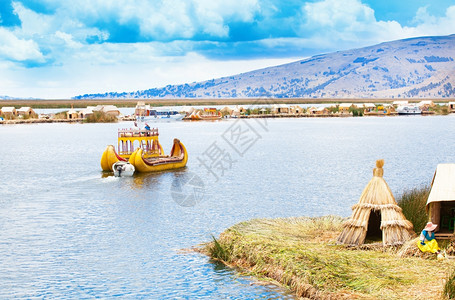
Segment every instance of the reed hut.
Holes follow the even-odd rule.
[[[289,109],[290,113],[293,114],[301,114],[303,111],[302,107],[301,107],[297,105],[293,105],[295,106],[290,106]]]
[[[135,106],[135,111],[134,115],[137,116],[146,116],[147,109],[150,109],[150,106],[147,107],[144,101],[138,101],[136,107]]]
[[[283,104],[276,104],[272,106],[272,113],[275,114],[288,114],[289,112],[289,107],[287,105]]]
[[[357,204],[352,207],[353,212],[351,218],[346,221],[343,225],[343,230],[337,239],[337,243],[351,245],[360,245],[364,243],[366,238],[374,240],[381,237],[384,246],[399,245],[411,239],[414,235],[412,223],[407,220],[402,212],[401,208],[398,206],[390,189],[383,177],[383,168],[384,160],[377,160],[376,166],[373,170],[373,177],[363,191]]]
[[[223,116],[230,115],[231,115],[233,111],[234,110],[227,106],[223,108],[219,111],[221,112]]]
[[[436,229],[437,233],[436,236],[442,238],[450,238],[454,236],[455,218],[455,164],[438,164],[433,177],[431,190],[426,205],[427,209],[429,212],[429,218],[432,223],[439,225]]]
[[[339,106],[339,112],[342,114],[347,114],[351,113],[349,111],[351,107],[355,108],[356,106],[352,103],[341,103]]]
[[[31,107],[22,107],[17,110],[17,115],[20,116],[36,117],[36,113],[34,111]]]
[[[5,117],[10,118],[11,118],[17,115],[17,111],[16,111],[15,107],[2,107],[1,110],[2,113]]]
[[[329,114],[329,110],[325,107],[320,107],[316,109],[315,114],[320,115],[327,115]]]
[[[67,119],[78,119],[78,112],[75,110],[74,109],[72,105],[71,108],[69,111],[67,111],[66,115],[67,113]]]
[[[95,107],[92,107],[88,106],[88,107],[80,111],[79,110],[78,117],[82,119],[86,118],[91,115],[93,115],[93,108]]]
[[[455,102],[449,102],[448,104],[449,112],[450,112],[454,113],[455,111]]]
[[[103,107],[102,110],[105,114],[117,117],[119,117],[121,113],[119,109],[116,106],[112,105],[107,105]]]

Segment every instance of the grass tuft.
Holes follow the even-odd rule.
[[[111,123],[119,121],[117,120],[119,119],[115,116],[110,115],[105,113],[101,111],[97,111],[92,114],[87,116],[85,120],[85,122],[90,123]]]
[[[213,246],[209,248],[210,254],[211,257],[217,259],[227,262],[229,261],[229,256],[228,252],[224,248],[212,234],[213,244]]]
[[[443,294],[446,299],[455,299],[455,269],[452,269],[450,270],[445,283],[444,286]]]
[[[426,185],[422,187],[408,190],[405,190],[396,203],[401,207],[406,218],[408,220],[414,225],[414,231],[419,234],[423,229],[428,221],[428,215],[426,209],[426,204],[431,188],[431,187]]]

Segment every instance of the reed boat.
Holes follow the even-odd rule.
[[[179,139],[174,139],[173,146],[169,155],[149,156],[145,154],[142,148],[138,148],[130,157],[129,162],[136,167],[134,168],[139,172],[152,172],[168,170],[172,169],[176,169],[185,167],[188,159],[188,155],[185,146],[181,143]]]
[[[108,145],[102,155],[100,162],[101,167],[103,171],[113,171],[112,166],[119,161],[128,162],[133,165],[136,171],[141,172],[149,172],[166,170],[184,167],[187,161],[187,154],[186,149],[182,143],[177,139],[175,139],[170,155],[164,155],[163,148],[159,142],[158,137],[159,136],[158,129],[154,128],[149,130],[145,129],[128,129],[118,129],[118,142],[117,149],[112,145]]]
[[[204,108],[204,112],[202,113],[201,111],[193,112],[190,117],[191,117],[191,120],[217,120],[222,118],[222,113],[219,111],[217,112],[216,108]]]

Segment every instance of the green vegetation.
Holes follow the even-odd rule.
[[[0,117],[1,117],[5,120],[24,120],[37,118],[37,115],[35,114],[30,114],[32,115],[27,114],[21,115],[15,115],[7,114],[9,115],[1,114],[0,113]]]
[[[337,104],[336,106],[332,106],[327,108],[329,112],[335,114],[333,113],[338,113],[339,111],[339,107]]]
[[[351,112],[354,117],[361,116],[363,116],[364,112],[364,109],[363,108],[351,107],[349,109],[350,114]]]
[[[105,113],[101,111],[97,111],[92,114],[88,115],[84,121],[88,123],[109,123],[118,122],[118,118],[115,116],[110,115]]]
[[[67,112],[69,111],[61,111],[63,112],[59,112],[54,115],[54,119],[67,119]]]
[[[448,115],[450,113],[449,110],[448,106],[446,105],[440,106],[439,104],[429,108],[430,111],[434,111],[436,114],[443,115]]]
[[[448,274],[444,287],[443,294],[446,299],[455,299],[455,269],[451,269]]]
[[[406,190],[397,200],[398,205],[401,207],[405,216],[414,226],[414,231],[418,233],[423,229],[428,221],[428,215],[426,211],[426,202],[428,198],[431,188],[430,186],[423,186],[423,187]]]
[[[430,259],[408,255],[398,255],[399,247],[385,248],[380,244],[365,245],[357,247],[347,247],[343,245],[336,245],[335,241],[341,230],[343,219],[334,215],[316,218],[258,219],[240,223],[224,231],[217,240],[207,245],[205,251],[213,258],[224,262],[228,265],[237,267],[248,275],[273,281],[287,287],[299,297],[340,299],[440,299],[444,289],[444,281],[451,266],[450,260],[437,261],[432,254]],[[415,240],[408,243],[408,248],[417,249]]]

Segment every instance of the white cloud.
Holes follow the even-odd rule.
[[[15,11],[25,23],[24,31],[29,32],[33,27],[36,34],[42,34],[51,30],[71,33],[74,37],[81,38],[71,31],[86,30],[97,22],[101,23],[114,21],[121,25],[137,25],[142,36],[154,40],[189,39],[200,33],[204,33],[216,37],[226,37],[229,31],[227,21],[237,21],[246,22],[251,21],[260,8],[258,0],[234,0],[230,1],[198,0],[165,0],[159,1],[137,0],[88,0],[68,1],[46,0],[49,5],[56,8],[54,15],[44,15],[38,14],[26,8],[17,1],[14,5]]]
[[[307,3],[303,6],[304,14],[306,17],[306,26],[318,28],[323,27],[335,28],[340,31],[349,30],[355,30],[359,24],[366,24],[375,22],[374,11],[369,7],[363,4],[358,0],[348,0],[344,1],[332,0],[326,0],[318,2]]]
[[[0,94],[56,98],[73,96],[79,94],[109,91],[128,91],[215,78],[268,66],[279,61],[265,60],[245,60],[213,61],[195,53],[195,49],[207,50],[216,49],[217,42],[194,41],[192,37],[209,36],[222,39],[229,36],[229,22],[253,22],[258,14],[266,13],[268,18],[273,18],[278,8],[264,4],[261,0],[237,0],[227,1],[205,0],[164,0],[160,1],[136,0],[87,0],[71,1],[43,0],[52,5],[53,13],[41,14],[25,7],[19,2],[12,4],[23,25],[9,29],[0,28]],[[443,17],[436,17],[429,14],[425,7],[419,8],[412,26],[403,26],[395,21],[377,21],[373,9],[358,0],[323,0],[304,4],[299,12],[286,18],[295,28],[299,28],[297,36],[264,39],[256,42],[237,42],[241,49],[264,49],[264,53],[278,50],[285,54],[288,49],[301,49],[313,53],[333,51],[370,45],[386,41],[417,36],[454,34],[455,28],[455,6],[449,7]],[[124,44],[109,43],[91,44],[86,41],[88,37],[96,37],[100,41],[106,41],[109,37],[110,22],[129,25],[136,24],[141,34],[154,42]],[[28,69],[11,62],[24,62],[53,63],[51,65]],[[297,58],[281,60],[288,62]]]
[[[435,35],[446,35],[455,33],[455,5],[448,8],[445,16],[439,18],[429,15],[425,7],[420,8],[417,12],[414,22],[415,26],[403,26],[396,21],[377,21],[374,15],[374,10],[365,4],[358,0],[336,1],[338,0],[324,0],[311,3],[306,3],[302,8],[302,13],[305,20],[301,25],[302,36],[305,36],[306,41],[311,41],[316,46],[327,47],[330,49],[337,50],[365,46],[387,41],[420,36]]]
[[[83,44],[74,40],[72,35],[70,34],[59,31],[58,30],[55,34],[55,37],[60,39],[64,41],[66,45],[70,48],[77,49],[81,49],[83,46]]]
[[[297,58],[256,60],[211,61],[195,53],[189,53],[181,57],[156,57],[147,61],[128,62],[113,64],[93,64],[88,60],[69,61],[62,66],[48,66],[30,69],[23,68],[3,69],[0,65],[0,90],[2,94],[18,97],[31,97],[55,99],[68,98],[78,95],[88,93],[121,92],[125,91],[129,92],[148,89],[155,87],[162,87],[169,84],[180,84],[208,80],[281,64],[297,60]]]
[[[40,62],[44,62],[44,58],[38,47],[37,43],[32,40],[18,39],[13,33],[6,29],[0,27],[0,56],[10,60],[19,61],[23,62],[29,60]]]
[[[418,9],[414,22],[418,24],[413,28],[407,28],[414,33],[414,36],[425,35],[447,35],[455,33],[455,5],[447,8],[445,16],[438,18],[429,14],[424,7]]]

